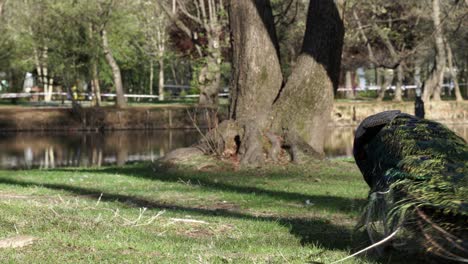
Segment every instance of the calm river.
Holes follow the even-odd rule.
[[[71,166],[98,166],[115,164],[122,165],[130,162],[155,160],[171,150],[177,148],[190,146],[198,141],[200,134],[195,130],[161,130],[159,131],[124,131],[100,133],[67,133],[63,132],[51,133],[20,133],[0,134],[0,169],[6,169],[49,168]],[[326,142],[325,149],[326,154],[329,158],[340,157],[352,157],[352,146],[354,135],[354,127],[337,127],[330,129],[329,137]],[[458,134],[468,140],[468,124],[448,126]]]

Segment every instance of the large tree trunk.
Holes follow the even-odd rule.
[[[232,58],[233,70],[231,86],[230,120],[221,123],[215,132],[210,132],[200,146],[207,152],[213,151],[224,156],[236,156],[243,165],[261,165],[267,160],[275,161],[286,157],[283,150],[288,151],[293,162],[301,162],[312,157],[319,158],[323,157],[323,147],[333,102],[333,94],[338,85],[344,30],[343,23],[333,0],[311,0],[309,8],[306,30],[300,55],[286,83],[284,83],[281,70],[279,48],[271,6],[269,0],[230,0],[229,11],[232,39]],[[198,153],[195,149],[186,153]]]
[[[269,0],[262,1],[242,0],[231,0],[229,13],[232,37],[232,53],[233,73],[231,81],[231,95],[230,116],[232,120],[236,120],[238,126],[241,130],[239,151],[241,163],[246,164],[261,164],[265,161],[262,139],[262,133],[269,125],[272,106],[281,88],[283,80],[277,46],[277,40],[272,12]]]
[[[229,13],[232,36],[233,52],[232,57],[233,73],[231,81],[231,97],[230,114],[231,118],[246,123],[253,121],[261,127],[266,127],[268,122],[268,118],[271,112],[272,105],[280,90],[283,80],[277,48],[278,43],[274,26],[273,16],[269,0],[255,2],[251,0],[231,0]]]
[[[305,36],[304,37],[302,51],[292,72],[275,106],[274,121],[274,128],[282,130],[286,145],[290,145],[293,152],[293,159],[301,159],[297,154],[316,154],[323,155],[323,146],[326,136],[328,123],[333,105],[334,90],[338,89],[344,30],[343,22],[333,0],[311,0],[309,6]],[[304,146],[312,148],[294,149],[296,145],[300,147]]]
[[[241,163],[256,164],[264,162],[265,150],[263,142],[267,138],[271,144],[271,148],[278,148],[278,135],[283,146],[290,150],[293,161],[299,162],[306,156],[323,156],[323,144],[333,102],[333,92],[338,86],[342,44],[344,31],[342,22],[333,0],[312,0],[310,4],[306,30],[301,53],[285,85],[283,87],[277,40],[269,1],[257,1],[255,7],[253,2],[248,0],[232,0],[230,13],[233,38],[233,63],[234,67],[231,112],[231,117],[236,120],[243,130],[239,151]],[[270,158],[276,161],[278,150],[269,150]]]
[[[112,52],[111,52],[108,40],[107,33],[105,29],[102,29],[101,32],[102,41],[103,45],[103,48],[106,59],[110,66],[112,70],[112,74],[113,76],[117,99],[116,100],[116,106],[120,108],[126,106],[127,104],[125,99],[123,86],[120,68],[119,67],[113,56]]]

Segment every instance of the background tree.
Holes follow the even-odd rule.
[[[462,50],[467,48],[465,43],[467,34],[466,31],[462,25],[468,23],[465,21],[468,11],[468,6],[464,3],[460,1],[439,1],[433,0],[430,12],[434,30],[432,34],[435,48],[428,52],[431,56],[430,64],[433,65],[425,84],[425,90],[423,96],[426,101],[430,99],[437,101],[441,100],[442,85],[447,72],[454,85],[455,95],[457,101],[462,101],[463,99],[458,82],[457,70],[464,68],[462,64],[454,65],[454,58],[451,45],[459,47],[457,50]],[[462,57],[465,55],[460,54],[457,56]]]
[[[218,95],[221,84],[221,69],[223,61],[223,55],[222,50],[227,44],[227,34],[225,34],[225,29],[227,25],[227,14],[225,9],[223,0],[173,0],[171,9],[169,3],[162,2],[157,2],[178,29],[182,31],[193,43],[202,62],[202,66],[196,73],[200,91],[200,96],[199,103],[203,105],[216,105],[218,102]]]
[[[352,40],[346,42],[346,46],[350,45],[351,56],[358,58],[358,63],[363,65],[362,58],[367,56],[367,67],[376,69],[377,76],[375,78],[376,83],[381,87],[377,99],[383,101],[387,86],[392,85],[396,70],[396,80],[394,101],[402,101],[402,86],[410,66],[408,63],[420,47],[420,43],[425,37],[421,29],[427,25],[427,19],[423,19],[420,10],[420,4],[414,1],[395,1],[391,2],[376,0],[355,1],[346,11],[347,23],[347,39]]]
[[[450,35],[450,44],[456,46],[459,51],[464,34],[442,33],[444,32],[462,32],[461,25],[467,9],[464,3],[460,1],[447,1],[439,2],[439,8],[440,30],[435,30],[433,1],[395,1],[365,0],[363,1],[348,1],[345,10],[345,21],[347,29],[345,46],[344,65],[362,65],[362,58],[365,53],[367,58],[366,68],[381,68],[375,78],[378,85],[385,88],[393,83],[394,75],[398,77],[395,82],[396,86],[394,100],[399,101],[402,94],[400,89],[402,82],[411,80],[416,84],[421,77],[425,80],[426,94],[432,95],[431,89],[435,91],[435,98],[440,97],[441,89],[433,89],[435,77],[446,71],[437,71],[437,54],[447,53],[446,59],[438,58],[448,66],[448,47],[445,46],[446,51],[436,53],[443,45],[438,48],[435,41],[437,34],[441,34],[443,41],[446,35]],[[386,91],[382,88],[377,99],[382,100]],[[452,67],[454,69],[463,69],[463,64]],[[461,100],[460,95],[455,88],[455,95],[459,94],[457,100]]]
[[[72,76],[69,85],[73,86],[78,80],[83,86],[90,82],[96,105],[100,103],[100,85],[117,87],[117,101],[121,107],[124,100],[123,88],[124,84],[132,89],[134,80],[139,80],[141,70],[137,67],[143,56],[138,55],[137,48],[132,43],[141,32],[138,26],[136,12],[137,8],[135,2],[122,0],[116,1],[53,1],[45,0],[37,1],[21,0],[8,2],[8,23],[3,25],[11,39],[15,39],[17,53],[10,57],[12,63],[24,65],[23,71],[33,71],[37,74],[39,82],[46,92],[46,100],[50,90],[52,75],[55,83],[64,87],[66,76]],[[112,68],[106,63],[106,59],[112,58],[114,63]],[[45,82],[42,76],[49,76]],[[120,70],[120,79],[116,74]],[[80,92],[87,92],[81,88]],[[65,21],[60,24],[56,21]]]
[[[143,1],[141,4],[141,13],[142,26],[145,38],[143,48],[149,57],[150,61],[150,79],[149,90],[150,94],[153,94],[153,86],[154,68],[153,63],[155,59],[158,63],[159,69],[158,88],[160,101],[164,100],[164,84],[165,80],[164,75],[164,63],[166,52],[168,39],[167,28],[167,18],[157,4],[152,1]]]
[[[425,89],[423,95],[423,100],[428,102],[431,97],[435,101],[441,101],[441,92],[444,79],[444,75],[446,67],[446,52],[444,44],[444,39],[443,26],[441,22],[440,0],[432,0],[432,18],[434,26],[434,39],[436,51],[435,62],[434,69],[433,69],[429,78],[425,84]]]
[[[127,105],[126,100],[124,95],[124,91],[121,71],[112,51],[109,43],[109,39],[107,31],[107,24],[114,8],[114,0],[108,1],[98,1],[99,18],[101,19],[99,26],[99,31],[102,41],[102,46],[105,57],[108,63],[112,70],[112,74],[116,93],[116,107],[124,107]]]
[[[3,12],[3,7],[6,1],[7,0],[0,0],[0,18],[2,16]]]

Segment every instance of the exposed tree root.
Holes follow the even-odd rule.
[[[268,154],[269,158],[274,162],[278,162],[279,160],[279,155],[281,154],[282,148],[282,142],[281,137],[280,137],[273,133],[269,131],[265,133],[265,135],[271,143],[271,147]]]
[[[226,120],[207,133],[202,135],[200,142],[193,147],[175,150],[167,154],[161,161],[166,162],[176,163],[180,161],[184,162],[192,156],[196,156],[202,154],[214,156],[225,161],[229,161],[237,165],[246,166],[261,166],[267,163],[279,163],[283,164],[288,162],[303,163],[313,159],[320,159],[324,157],[315,150],[298,136],[291,132],[276,133],[270,130],[261,129],[257,123],[253,121],[249,122],[242,122],[231,120]]]

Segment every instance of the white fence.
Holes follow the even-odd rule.
[[[381,88],[380,86],[374,85],[370,85],[372,86],[361,87],[357,87],[353,89],[349,88],[346,88],[342,87],[338,88],[338,91],[357,91],[376,90],[380,90]],[[417,85],[403,85],[402,88],[402,90],[416,89],[417,87]],[[443,86],[441,87],[453,89],[455,85],[451,84],[443,84]],[[396,86],[389,86],[385,89],[390,90],[395,90],[396,88]],[[468,85],[465,83],[461,83],[463,84],[459,84],[459,86],[464,86]]]
[[[46,94],[42,92],[34,93],[27,93],[24,92],[20,93],[0,93],[0,99],[26,98],[37,96],[43,96]],[[353,89],[349,89],[342,87],[338,88],[338,92],[357,91],[375,90],[379,90],[382,88],[379,86],[373,85],[371,86],[361,87],[357,87]],[[157,99],[160,97],[158,95],[138,94],[125,94],[124,96],[127,98],[138,98]],[[201,95],[191,95],[179,96],[171,95],[172,98],[186,99],[193,98],[197,98]],[[188,89],[190,86],[165,85],[165,88],[177,88]],[[415,85],[403,85],[402,90],[416,89],[418,87]],[[116,97],[116,94],[112,93],[103,93],[100,97],[107,97],[111,98]],[[218,97],[224,98],[228,98],[230,94],[226,92],[222,92],[224,93],[219,93]],[[58,93],[53,91],[52,95],[68,96],[68,93],[64,92]],[[87,93],[78,93],[78,96],[87,98],[91,94]],[[453,89],[453,84],[444,84],[443,87]],[[396,86],[389,86],[385,89],[392,90],[396,89]],[[462,86],[467,86],[466,82],[459,85]]]

